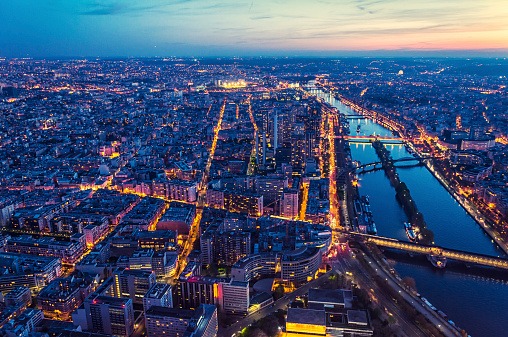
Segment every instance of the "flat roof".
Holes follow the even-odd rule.
[[[249,286],[249,282],[243,281],[233,281],[229,284],[233,286],[243,287],[247,287]]]
[[[350,324],[355,324],[365,326],[369,325],[368,324],[368,320],[366,311],[360,310],[347,310],[347,316],[349,325]]]
[[[309,258],[313,256],[317,253],[319,252],[319,248],[315,247],[308,246],[304,246],[302,247],[290,252],[285,252],[282,256],[282,261],[297,261]]]
[[[147,316],[152,315],[157,316],[170,317],[182,319],[191,319],[194,315],[194,310],[182,309],[176,308],[172,308],[156,306],[152,306],[147,310],[145,315]]]
[[[324,310],[319,310],[296,308],[288,308],[287,317],[286,321],[289,323],[307,324],[325,326],[326,324],[326,314]]]
[[[146,298],[155,298],[159,299],[166,295],[168,291],[171,287],[171,285],[163,283],[155,283],[148,291],[145,295]]]
[[[344,294],[342,290],[315,289],[309,289],[308,301],[311,302],[327,304],[344,305]]]

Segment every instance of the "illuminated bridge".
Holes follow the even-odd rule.
[[[373,135],[369,136],[361,135],[354,136],[348,135],[344,135],[346,136],[336,136],[339,137],[343,137],[344,139],[351,140],[359,139],[373,141],[378,140],[382,141],[383,140],[391,140],[404,141],[404,138],[392,136],[379,136]]]
[[[395,144],[399,145],[404,143],[405,139],[400,137],[390,136],[359,136],[361,135],[353,136],[349,135],[346,135],[342,136],[336,136],[336,138],[339,138],[347,140],[351,143],[371,143],[375,141],[379,141],[384,144]]]
[[[353,172],[364,173],[377,170],[382,169],[382,165],[381,161],[376,161],[378,162],[373,162],[357,166],[350,168],[344,169],[337,175],[341,176],[345,174],[351,173]],[[431,156],[426,156],[422,157],[406,157],[392,160],[392,163],[417,161],[420,163],[426,160],[430,160],[439,157]],[[408,167],[414,165],[407,165]]]
[[[376,161],[378,162],[374,162],[360,165],[352,169],[351,171],[356,171],[359,173],[364,173],[381,169],[382,167],[382,162],[380,161]],[[417,161],[419,166],[424,160],[428,160],[436,158],[436,157],[431,156],[428,156],[424,157],[406,157],[392,160],[391,162],[393,163],[404,162],[410,162]],[[415,166],[413,165],[407,165],[408,167],[411,166]],[[395,167],[399,167],[401,166],[397,166]]]
[[[357,233],[349,233],[350,237],[359,241],[370,242],[383,247],[391,248],[408,252],[428,255],[432,255],[463,262],[467,264],[474,264],[501,269],[508,270],[508,259],[495,257],[463,251],[455,250],[432,245],[426,245],[401,241],[394,239],[383,237]]]

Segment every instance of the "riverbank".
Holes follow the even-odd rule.
[[[508,244],[494,233],[494,231],[491,226],[486,223],[492,221],[476,209],[476,206],[468,201],[468,200],[459,195],[455,189],[449,186],[449,185],[445,178],[436,170],[434,168],[433,164],[429,162],[425,162],[425,166],[447,191],[475,221],[483,230],[497,245],[504,253],[508,255]]]
[[[508,243],[506,242],[496,235],[493,228],[489,224],[493,221],[477,210],[475,205],[467,200],[463,199],[455,189],[451,187],[443,176],[435,170],[431,162],[425,160],[425,165],[427,169],[439,182],[446,190],[475,221],[482,229],[504,253],[508,255]],[[363,109],[351,100],[338,95],[335,97],[342,103],[357,113],[361,114],[367,118],[379,123],[380,121],[375,116],[376,114],[369,110]],[[393,132],[398,132],[399,134],[416,154],[421,157],[422,155],[415,147],[411,141],[403,136],[399,130],[393,125],[389,123],[383,122],[380,124]]]

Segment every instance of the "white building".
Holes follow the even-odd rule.
[[[250,303],[249,300],[249,283],[244,281],[232,281],[229,283],[222,283],[222,297],[221,301],[220,306],[226,313],[235,314],[247,314]]]
[[[146,294],[143,299],[143,304],[144,312],[146,312],[150,307],[155,306],[165,307],[172,308],[173,306],[172,293],[172,289],[171,285],[163,283],[155,283],[149,290]]]

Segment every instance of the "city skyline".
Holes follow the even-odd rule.
[[[493,337],[506,336],[508,293],[508,0],[82,0],[0,0],[0,189],[0,336],[74,337],[81,336],[152,337],[321,337],[344,336],[381,337],[474,336]]]
[[[0,24],[3,33],[0,39],[0,57],[69,57],[92,56],[107,57],[136,56],[331,56],[393,56],[400,55],[417,56],[504,56],[508,50],[508,26],[504,19],[508,14],[508,7],[495,0],[481,2],[465,1],[413,1],[409,3],[400,1],[320,1],[315,3],[306,1],[266,1],[262,0],[205,2],[196,0],[152,1],[140,3],[132,1],[81,1],[69,2],[59,0],[51,2],[25,1],[2,2],[0,6],[1,13],[9,13]]]

